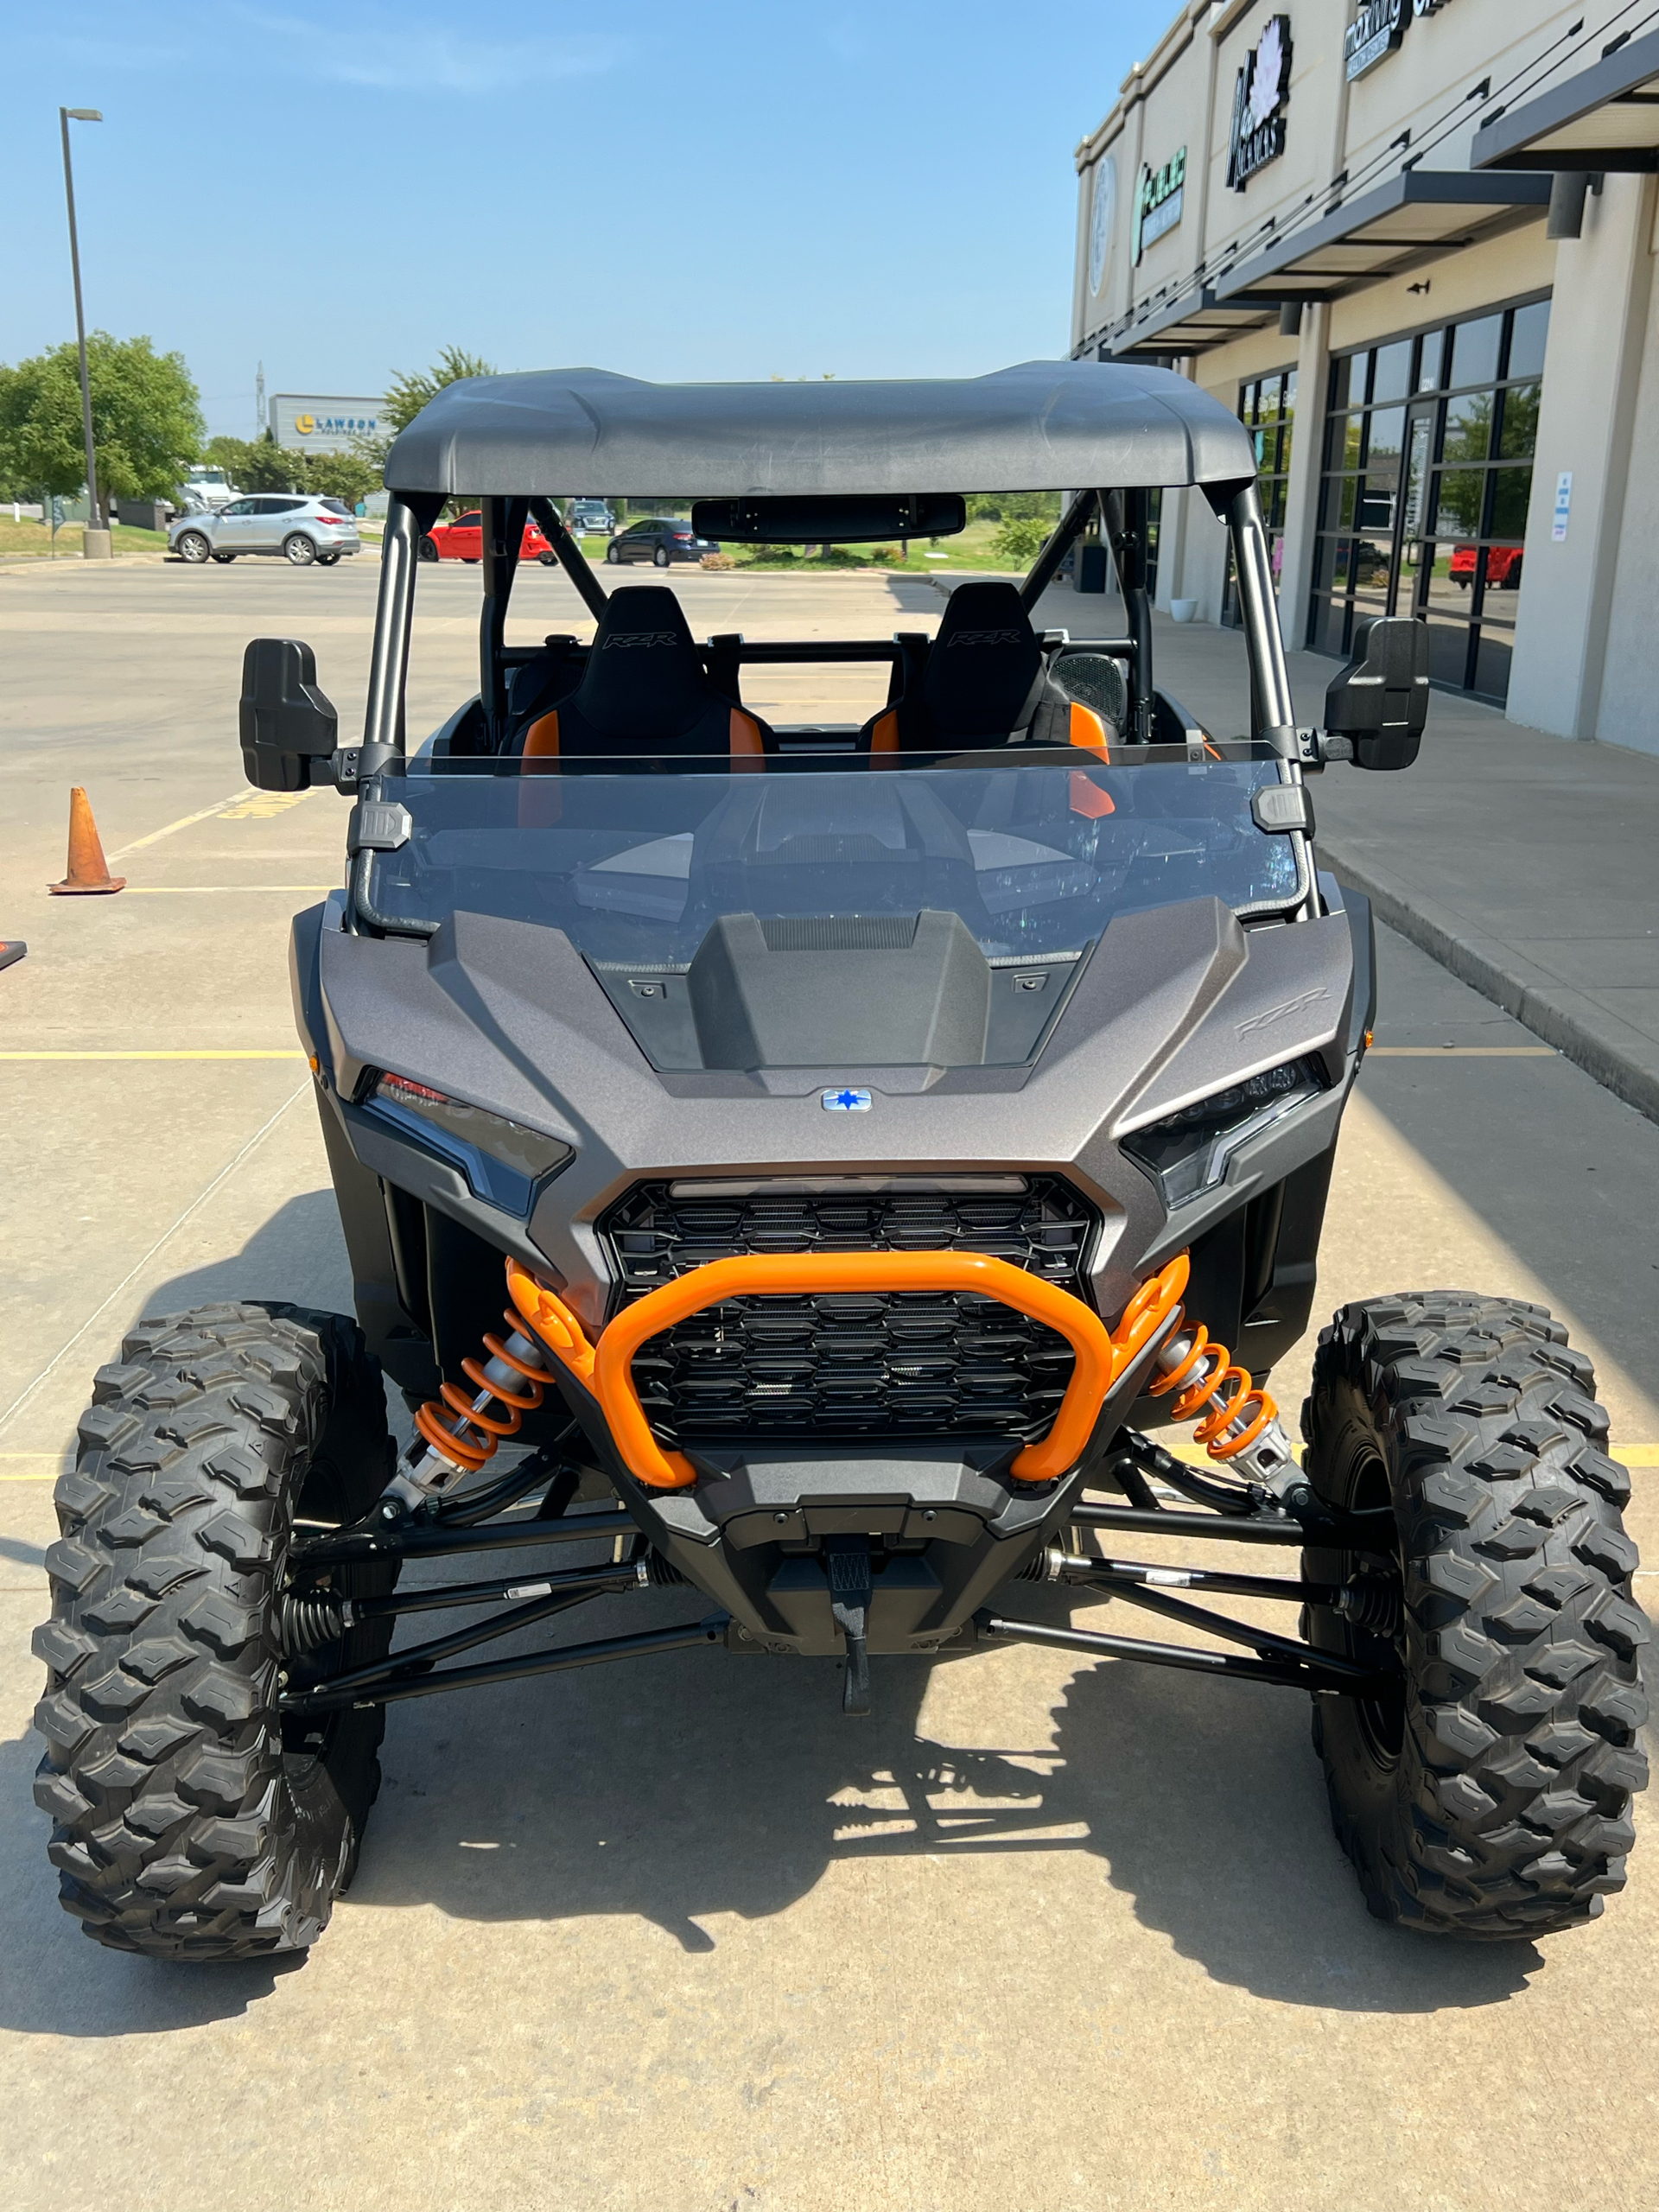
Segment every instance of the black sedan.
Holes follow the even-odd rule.
[[[718,543],[696,535],[689,522],[680,518],[658,518],[633,522],[610,540],[606,551],[607,563],[647,562],[664,569],[677,562],[699,562],[704,555],[720,550]]]

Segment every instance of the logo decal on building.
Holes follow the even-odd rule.
[[[1350,83],[1363,76],[1399,47],[1408,16],[1407,0],[1363,0],[1354,21],[1346,29],[1344,44],[1344,76]]]
[[[1230,188],[1243,192],[1251,176],[1285,151],[1287,119],[1283,111],[1288,95],[1292,54],[1289,17],[1280,14],[1269,18],[1255,48],[1250,49],[1236,78],[1226,181]]]
[[[1115,159],[1109,154],[1096,164],[1094,178],[1089,250],[1089,286],[1091,296],[1099,294],[1104,283],[1109,257],[1115,219],[1116,171]]]
[[[1145,249],[1179,225],[1183,214],[1186,149],[1184,146],[1156,172],[1148,165],[1143,166],[1136,190],[1132,257],[1138,266]]]
[[[315,417],[308,413],[301,413],[295,417],[295,428],[299,434],[308,435],[313,433],[316,427]]]

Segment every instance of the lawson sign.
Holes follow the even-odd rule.
[[[270,428],[276,442],[285,448],[325,453],[350,451],[355,438],[381,435],[384,400],[378,397],[277,394],[269,403]]]

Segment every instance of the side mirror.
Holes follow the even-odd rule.
[[[1411,765],[1417,756],[1427,715],[1429,639],[1426,624],[1408,617],[1382,617],[1356,626],[1351,658],[1327,688],[1324,723],[1330,733],[1351,737],[1354,765],[1369,770],[1398,770]]]
[[[251,784],[261,790],[296,791],[327,779],[316,766],[333,757],[337,743],[337,715],[334,707],[315,686],[316,668],[314,651],[303,642],[288,639],[260,638],[251,640],[245,652],[239,713],[239,734],[245,770]]]

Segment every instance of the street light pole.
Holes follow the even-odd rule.
[[[79,267],[68,121],[102,122],[100,111],[60,108],[60,114],[79,349],[79,361],[87,485],[88,516],[83,536],[83,553],[87,558],[109,557],[111,551],[110,531],[99,525],[95,459],[85,321]]]

